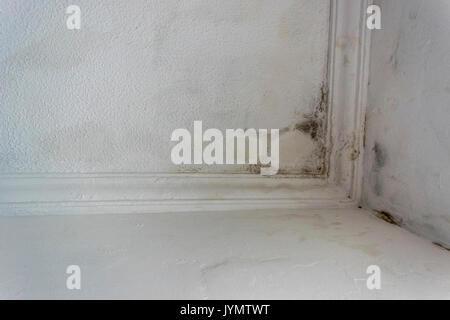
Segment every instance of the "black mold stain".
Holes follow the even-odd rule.
[[[326,146],[327,126],[327,119],[328,103],[329,95],[327,83],[322,83],[320,87],[320,91],[315,101],[314,110],[312,113],[304,116],[305,120],[295,125],[295,129],[305,134],[309,134],[311,138],[316,144],[312,157],[310,165],[304,167],[302,172],[304,174],[324,176],[327,172],[326,158],[327,152]]]
[[[401,226],[402,222],[401,220],[395,217],[389,213],[385,211],[377,211],[377,217],[389,223],[397,226]]]
[[[400,45],[400,37],[397,41],[392,54],[391,53],[390,59],[389,61],[392,66],[394,70],[397,70],[398,66],[398,53]]]
[[[363,127],[362,139],[363,145],[364,150],[366,146],[367,127],[367,115],[366,113],[364,120]]]
[[[378,170],[382,168],[386,165],[387,157],[386,152],[382,146],[378,143],[376,141],[373,148],[373,152],[375,153],[375,169]]]
[[[372,150],[374,153],[374,158],[372,167],[372,171],[375,175],[374,176],[373,192],[374,190],[375,195],[380,196],[382,195],[383,190],[382,184],[382,180],[380,176],[381,169],[386,165],[387,159],[387,155],[385,149],[378,143],[376,141]]]
[[[251,174],[260,174],[261,172],[261,165],[259,164],[250,164],[246,166],[246,171],[250,173]]]
[[[309,134],[314,141],[318,141],[324,138],[326,134],[325,129],[326,131],[326,114],[328,106],[328,89],[326,84],[322,83],[319,95],[315,104],[314,111],[310,114],[304,115],[305,120],[296,124],[294,128],[302,133]]]
[[[279,130],[279,134],[280,136],[289,132],[290,130],[291,132],[291,128],[289,127],[283,127],[285,128],[280,128]]]
[[[437,242],[433,242],[433,244],[441,248],[442,249],[449,251],[450,251],[450,248],[445,246],[442,244]]]
[[[310,115],[309,115],[305,117],[310,117],[310,118],[302,122],[295,125],[295,130],[301,131],[302,133],[309,134],[313,140],[316,140],[318,135],[319,127],[320,126],[319,122]]]
[[[290,126],[279,129],[280,136],[289,132],[298,131],[309,136],[315,143],[315,148],[307,164],[299,170],[297,169],[280,169],[278,172],[279,175],[288,174],[297,174],[315,177],[322,177],[328,172],[326,160],[327,152],[326,143],[327,131],[326,133],[327,125],[328,97],[328,87],[326,83],[322,83],[320,87],[320,91],[314,100],[314,105],[313,112],[303,115],[304,120]]]

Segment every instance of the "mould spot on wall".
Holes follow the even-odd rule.
[[[383,192],[382,183],[382,182],[379,176],[377,175],[376,174],[375,181],[375,182],[373,186],[373,191],[377,196],[381,196]]]
[[[392,55],[391,53],[390,59],[389,61],[395,71],[398,67],[398,53],[400,45],[400,40],[398,39],[396,43],[396,45],[394,49]]]
[[[358,37],[348,36],[341,36],[336,39],[336,47],[340,49],[344,50],[348,48],[354,48],[357,44],[359,40],[359,38]]]
[[[433,242],[433,244],[441,248],[442,249],[449,251],[450,251],[450,248],[446,246],[445,246],[442,244],[437,242]]]
[[[375,152],[375,169],[379,170],[385,166],[387,158],[385,150],[381,146],[381,145],[376,142],[375,143],[373,149],[374,154]]]
[[[389,213],[385,211],[377,211],[377,217],[389,223],[397,226],[401,226],[401,222],[402,223],[401,219],[396,218],[392,215]]]
[[[305,120],[296,124],[294,129],[304,133],[310,135],[312,140],[318,141],[325,136],[326,113],[328,104],[328,89],[326,85],[322,83],[319,95],[316,99],[314,110],[312,113],[304,115]]]
[[[349,157],[351,161],[354,161],[358,159],[360,155],[360,151],[355,148],[353,148],[350,152],[350,153]]]
[[[246,165],[246,171],[251,174],[260,174],[261,172],[261,165],[259,164],[248,164],[250,165]]]
[[[314,117],[313,115],[308,115],[304,117],[308,119],[304,121],[295,125],[295,130],[301,131],[302,133],[309,134],[313,140],[316,140],[318,133],[320,124],[319,123]]]
[[[289,127],[283,127],[285,128],[280,128],[279,130],[279,134],[280,136],[285,134],[291,131],[291,128]]]
[[[302,116],[306,119],[294,125],[294,130],[301,132],[310,136],[312,140],[316,143],[316,146],[308,165],[304,166],[302,170],[302,174],[313,175],[325,175],[327,170],[326,165],[326,131],[328,104],[328,88],[326,83],[321,83],[320,90],[318,96],[315,98],[313,112]]]
[[[383,181],[380,175],[382,168],[386,165],[387,157],[385,149],[378,143],[376,141],[372,150],[374,154],[373,157],[374,157],[372,166],[373,182],[372,180],[373,191],[377,196],[381,196],[383,192]]]
[[[305,161],[303,167],[299,169],[295,168],[286,168],[278,170],[278,174],[282,175],[287,174],[296,174],[317,177],[323,177],[327,172],[326,158],[327,152],[326,144],[327,142],[327,122],[328,100],[328,88],[325,82],[320,85],[320,91],[313,99],[312,108],[312,112],[302,115],[303,120],[299,122],[286,127],[280,128],[280,136],[292,134],[292,133],[306,135],[311,139],[313,147],[310,155]]]
[[[367,115],[366,113],[364,120],[362,134],[362,141],[363,147],[365,150],[366,144],[367,127]]]

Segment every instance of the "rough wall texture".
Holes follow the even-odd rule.
[[[446,0],[396,0],[394,1],[376,1],[382,8],[382,16],[383,30],[373,32],[368,112],[366,122],[366,147],[364,189],[364,201],[367,206],[389,213],[402,225],[441,244],[450,245],[450,54],[450,2]]]
[[[172,165],[170,159],[170,133],[177,128],[192,128],[194,120],[203,120],[204,128],[281,128],[280,153],[282,172],[316,174],[324,173],[324,90],[326,95],[326,75],[329,9],[329,0],[261,0],[111,1],[76,1],[81,9],[81,30],[67,30],[65,9],[73,1],[50,1],[0,0],[0,39],[0,173],[35,172],[175,172],[181,169]],[[201,171],[250,172],[251,167],[193,168]]]

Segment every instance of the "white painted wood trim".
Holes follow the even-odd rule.
[[[0,215],[81,214],[174,212],[193,211],[235,210],[277,208],[333,208],[350,207],[355,205],[339,188],[327,186],[324,179],[280,178],[270,178],[248,175],[148,174],[50,174],[48,175],[2,175],[0,182]]]
[[[370,68],[371,31],[366,27],[367,9],[373,2],[373,0],[363,0],[361,19],[360,40],[358,58],[358,70],[357,93],[355,105],[356,110],[355,113],[355,144],[358,149],[358,157],[355,161],[352,172],[352,184],[350,192],[350,197],[358,203],[361,204],[363,176],[363,168],[365,144],[365,129],[366,115],[368,96],[369,74]]]
[[[330,142],[329,169],[329,182],[342,188],[355,202],[359,203],[361,196],[363,153],[364,155],[364,127],[367,98],[368,77],[370,54],[370,31],[366,26],[366,10],[373,0],[332,0],[331,11],[330,38],[329,73],[329,136]]]

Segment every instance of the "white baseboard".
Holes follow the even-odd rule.
[[[116,213],[120,214],[135,213],[176,212],[230,210],[292,208],[335,208],[350,207],[356,205],[339,188],[327,185],[324,179],[310,179],[290,177],[271,178],[254,175],[144,174],[49,174],[45,175],[29,174],[1,175],[0,180],[0,216],[23,215],[93,214]]]

